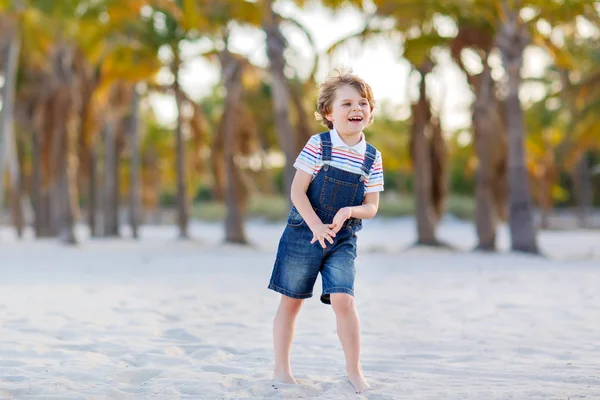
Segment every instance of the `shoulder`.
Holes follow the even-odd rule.
[[[381,152],[374,147],[375,146],[370,145],[375,155],[375,157],[371,166],[371,173],[374,174],[382,174],[383,170],[383,167],[382,156]]]
[[[367,153],[369,150],[369,148],[371,148],[375,156],[376,161],[380,161],[382,157],[381,153],[375,146],[368,142],[367,143]]]
[[[312,135],[309,140],[309,142],[320,143],[321,141],[321,133],[317,133],[317,134]]]

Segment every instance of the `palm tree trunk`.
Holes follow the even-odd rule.
[[[103,214],[104,230],[104,237],[110,237],[119,236],[116,213],[118,212],[118,203],[115,202],[117,189],[117,183],[115,177],[118,164],[116,152],[116,122],[110,116],[106,122],[104,133],[104,150],[105,154],[104,165],[104,210]]]
[[[290,91],[288,81],[284,74],[285,64],[284,52],[287,46],[286,41],[280,30],[277,20],[277,16],[273,9],[273,0],[264,0],[266,9],[266,18],[263,24],[263,28],[266,34],[266,39],[267,55],[269,59],[269,69],[272,80],[273,105],[277,130],[281,147],[286,158],[286,162],[284,172],[284,193],[291,204],[290,193],[291,185],[295,172],[293,164],[297,155],[295,147],[294,135],[290,121],[289,114],[289,109]]]
[[[99,202],[98,199],[98,186],[99,182],[98,175],[98,151],[94,145],[95,140],[93,138],[92,141],[89,152],[89,163],[88,202],[88,222],[90,234],[93,237],[98,237],[103,236],[99,231],[98,217],[97,215]]]
[[[132,101],[132,113],[130,131],[130,149],[131,153],[130,178],[130,223],[132,231],[132,236],[137,239],[139,235],[138,231],[139,227],[139,222],[141,213],[140,206],[141,189],[140,184],[140,174],[139,131],[139,92],[136,85],[134,87]]]
[[[476,250],[496,251],[496,232],[498,217],[493,191],[495,174],[494,169],[494,159],[495,146],[499,133],[499,117],[494,92],[494,82],[491,76],[491,69],[484,60],[484,70],[480,78],[479,86],[476,90],[476,97],[473,112],[474,143],[478,162],[475,191],[476,203],[475,222],[478,241]]]
[[[226,179],[224,157],[223,149],[224,145],[223,140],[218,134],[213,140],[211,147],[211,171],[213,175],[214,184],[213,189],[213,195],[214,199],[220,202],[224,201],[225,197],[225,193]]]
[[[528,33],[525,26],[520,25],[517,12],[511,11],[508,18],[502,25],[497,37],[497,44],[500,51],[504,67],[508,75],[508,91],[506,101],[508,140],[509,211],[509,224],[511,239],[511,250],[516,251],[539,254],[536,235],[531,197],[529,189],[528,176],[525,164],[524,136],[525,132],[523,112],[519,97],[519,91],[521,80],[521,69],[523,62],[523,52],[529,40]]]
[[[69,156],[68,139],[68,133],[65,128],[62,139],[63,153],[61,159],[59,162],[59,176],[57,184],[60,192],[59,202],[58,206],[60,210],[59,228],[61,241],[66,244],[73,245],[77,244],[74,232],[74,216],[72,196],[70,181],[68,160]]]
[[[417,103],[413,105],[411,135],[411,153],[413,161],[413,170],[415,197],[415,211],[417,227],[417,245],[431,245],[435,246],[439,244],[435,234],[435,223],[436,219],[432,205],[432,171],[430,139],[432,134],[429,122],[431,115],[429,103],[427,99],[425,78],[427,73],[423,71],[419,70],[421,76],[420,89],[420,97]]]
[[[242,200],[242,184],[239,171],[234,158],[238,137],[237,133],[242,93],[242,81],[243,63],[228,52],[229,51],[220,52],[224,84],[226,89],[225,108],[221,121],[219,135],[223,137],[225,166],[225,171],[227,179],[227,184],[225,194],[225,200],[227,212],[225,222],[225,242],[247,244],[243,221]]]
[[[32,200],[34,215],[34,230],[36,238],[42,237],[42,231],[43,227],[42,220],[42,204],[41,197],[42,191],[41,184],[42,186],[41,165],[41,151],[40,134],[38,130],[34,128],[32,135],[33,136],[32,151]]]
[[[20,159],[15,136],[14,131],[7,135],[8,162],[11,184],[11,210],[13,222],[18,238],[22,238],[24,227],[23,204],[24,199],[22,190],[23,186],[22,170],[22,166],[19,161]]]
[[[172,72],[175,78],[173,84],[177,110],[176,143],[177,198],[177,207],[178,215],[179,239],[189,239],[188,225],[189,217],[188,205],[187,199],[185,150],[184,146],[182,106],[184,98],[179,83],[179,76],[180,62],[178,52],[174,50],[175,56],[175,60],[173,61]]]
[[[590,172],[589,161],[587,152],[584,152],[575,169],[574,174],[574,181],[575,197],[577,205],[577,212],[578,226],[581,228],[587,228],[589,224],[588,219],[593,203],[593,194],[591,186],[591,181],[592,177]]]
[[[20,47],[20,43],[18,31],[15,27],[7,52],[4,67],[4,75],[5,81],[2,92],[2,107],[0,117],[0,198],[0,212],[3,208],[4,192],[4,170],[8,153],[13,150],[10,146],[10,142],[14,135],[14,108],[16,81]],[[19,183],[13,181],[13,185]]]

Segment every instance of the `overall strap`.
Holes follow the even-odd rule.
[[[330,133],[331,132],[327,131],[320,134],[321,145],[322,151],[322,159],[324,163],[324,164],[329,165],[331,161],[332,157],[332,145]]]
[[[376,159],[376,148],[369,143],[367,143],[367,150],[366,150],[363,164],[361,168],[361,181],[366,179],[369,177],[371,169]]]

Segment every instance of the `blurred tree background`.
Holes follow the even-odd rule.
[[[570,215],[578,227],[598,227],[593,215],[600,202],[600,2],[589,0],[65,0],[0,0],[0,82],[1,86],[0,143],[0,212],[3,222],[13,224],[19,237],[31,226],[36,237],[56,237],[65,243],[77,243],[76,226],[83,224],[94,237],[121,236],[124,225],[138,238],[140,224],[177,223],[180,238],[188,238],[190,219],[222,221],[228,242],[247,243],[244,225],[248,218],[283,220],[289,208],[288,191],[294,171],[291,165],[309,136],[323,130],[314,118],[317,84],[336,63],[336,54],[347,49],[357,53],[383,40],[397,47],[399,60],[409,66],[406,77],[388,76],[389,81],[406,79],[407,93],[400,93],[396,102],[380,101],[367,137],[383,154],[386,190],[381,198],[380,217],[415,216],[417,244],[438,245],[436,226],[446,214],[473,221],[480,249],[495,251],[497,227],[504,222],[509,225],[512,250],[538,253],[536,230],[560,226],[560,215]],[[330,17],[349,10],[361,16],[361,25],[326,49],[320,49],[309,25],[295,18],[302,8],[318,9]],[[469,127],[445,128],[442,117],[446,108],[457,109],[433,89],[443,86],[441,70],[450,64],[459,70],[471,97]],[[197,97],[186,83],[186,75],[202,80],[199,60],[221,76],[209,92]],[[544,62],[542,76],[525,76],[524,64]],[[262,38],[241,52],[240,36]],[[174,118],[166,118],[168,101],[173,104]],[[406,97],[406,107],[396,105]]]

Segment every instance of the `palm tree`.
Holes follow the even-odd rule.
[[[284,72],[286,64],[284,53],[287,46],[287,42],[280,29],[279,25],[280,21],[278,16],[273,9],[273,0],[263,0],[265,9],[263,27],[266,34],[267,54],[269,61],[269,68],[272,79],[273,105],[277,130],[282,149],[286,158],[286,162],[284,172],[284,193],[289,198],[291,184],[295,173],[293,165],[296,155],[296,147],[294,141],[294,135],[290,121],[290,90],[288,82]]]
[[[24,15],[23,38],[23,80],[17,93],[17,100],[19,104],[15,109],[15,113],[19,127],[32,129],[34,137],[34,153],[42,159],[34,165],[40,169],[33,172],[39,186],[39,198],[34,200],[37,235],[55,235],[59,233],[65,243],[73,244],[76,242],[73,230],[73,224],[75,212],[73,174],[69,173],[70,162],[68,161],[71,125],[77,91],[77,83],[73,60],[73,45],[66,29],[76,24],[71,12],[75,9],[74,2],[64,2],[58,5],[45,3],[39,4],[39,8],[27,8]]]
[[[224,108],[219,129],[219,137],[223,137],[224,149],[225,171],[228,180],[225,198],[227,209],[225,224],[225,241],[234,243],[247,244],[247,240],[242,222],[243,218],[241,207],[241,194],[242,186],[239,174],[239,170],[235,163],[236,143],[240,141],[236,136],[240,129],[239,122],[240,122],[242,90],[242,76],[247,60],[231,53],[227,47],[219,53],[219,59],[221,63],[223,73],[221,77],[226,93]]]
[[[463,16],[460,20],[459,31],[456,37],[452,40],[450,48],[453,59],[465,74],[469,85],[475,97],[472,109],[472,123],[473,135],[478,163],[475,191],[476,204],[475,221],[478,243],[475,249],[487,251],[496,251],[496,233],[498,222],[505,219],[506,209],[507,184],[506,171],[506,143],[504,127],[504,119],[502,115],[502,105],[496,94],[496,85],[491,73],[491,68],[488,61],[493,47],[493,29],[488,25],[479,23],[473,19],[469,20]],[[472,73],[463,63],[462,54],[465,49],[469,49],[479,56],[483,68],[480,73]]]
[[[521,72],[525,47],[529,44],[530,38],[527,27],[520,22],[519,9],[511,9],[505,1],[503,2],[505,19],[498,31],[496,38],[496,45],[500,51],[501,56],[508,79],[507,86],[506,105],[508,140],[508,169],[509,191],[509,225],[511,236],[511,250],[529,253],[539,253],[536,235],[531,197],[525,163],[523,111],[519,95],[522,77]]]
[[[564,34],[565,44],[563,48],[558,48],[547,37],[541,40],[543,46],[547,48],[555,61],[556,67],[555,73],[559,75],[562,90],[551,92],[548,97],[558,101],[563,105],[561,113],[554,112],[566,120],[563,139],[559,145],[558,157],[567,165],[567,171],[571,174],[574,188],[574,195],[577,207],[578,220],[581,227],[587,227],[589,211],[592,207],[593,199],[592,181],[593,173],[591,163],[591,152],[599,148],[600,138],[598,127],[600,120],[600,69],[597,62],[599,36],[583,38],[576,23],[566,25],[560,32]],[[588,15],[592,21],[593,16]]]
[[[375,2],[377,8],[373,15],[370,15],[361,31],[340,40],[331,46],[327,53],[333,52],[336,48],[352,39],[359,38],[363,41],[376,36],[388,36],[394,33],[401,33],[403,37],[404,51],[403,56],[411,65],[411,73],[417,73],[419,77],[419,98],[411,105],[410,154],[411,158],[415,193],[415,209],[417,237],[416,245],[438,246],[442,244],[436,237],[436,226],[443,214],[444,202],[447,192],[446,163],[446,147],[439,118],[433,115],[427,92],[427,78],[434,68],[433,50],[445,46],[449,40],[437,33],[433,20],[435,14],[443,11],[442,6],[421,3],[405,0],[399,2],[380,0]],[[392,28],[386,27],[390,21],[394,23]]]
[[[140,114],[139,106],[140,96],[138,85],[133,87],[133,94],[131,104],[131,113],[129,133],[130,169],[130,211],[129,215],[132,235],[135,239],[139,238],[139,227],[141,215],[141,196],[140,173],[140,141],[139,136]]]
[[[531,36],[529,28],[542,18],[546,18],[555,25],[574,20],[576,16],[586,12],[586,5],[579,3],[571,3],[566,7],[555,2],[544,2],[539,9],[539,14],[534,18],[526,23],[520,16],[521,9],[529,5],[527,1],[521,1],[516,3],[503,0],[498,4],[501,11],[499,25],[496,36],[496,44],[499,49],[508,80],[507,85],[506,108],[507,118],[508,140],[509,214],[509,224],[511,235],[511,248],[516,251],[531,253],[539,253],[536,236],[527,173],[525,165],[524,136],[524,126],[523,112],[519,96],[519,90],[522,79],[521,72],[525,47],[531,42]]]
[[[14,105],[15,101],[16,78],[20,48],[20,35],[18,23],[13,16],[10,20],[8,16],[7,21],[12,20],[13,24],[12,31],[6,36],[10,37],[10,41],[6,49],[6,54],[3,67],[5,82],[2,91],[2,107],[0,117],[0,212],[2,209],[2,205],[4,197],[4,175],[5,157],[8,156],[9,168],[11,176],[11,180],[13,196],[13,213],[18,236],[22,237],[24,224],[21,203],[21,182],[20,169],[18,165],[16,143],[13,122]],[[13,3],[16,14],[20,11],[21,7],[20,2],[17,0]]]
[[[525,161],[524,140],[525,136],[523,111],[519,96],[519,90],[522,79],[521,73],[524,50],[531,43],[532,35],[535,42],[540,36],[537,27],[538,21],[543,20],[556,26],[572,20],[578,15],[590,12],[593,7],[583,2],[570,2],[564,5],[554,1],[542,2],[522,0],[517,1],[499,0],[472,0],[466,3],[461,1],[447,3],[447,15],[472,21],[480,20],[494,29],[494,44],[500,53],[507,79],[505,90],[506,94],[504,110],[508,137],[507,146],[508,151],[509,223],[512,250],[530,253],[538,253],[537,236],[535,230],[532,203]],[[521,16],[523,10],[533,11],[533,17],[524,20]]]
[[[195,2],[180,0],[173,1],[161,0],[150,1],[154,7],[152,17],[148,19],[148,25],[154,36],[147,38],[155,42],[157,48],[164,44],[170,49],[171,55],[169,66],[173,79],[171,90],[174,96],[177,110],[177,117],[175,133],[176,141],[177,203],[179,234],[179,239],[189,239],[189,211],[187,183],[186,153],[183,128],[184,123],[183,110],[183,104],[185,97],[180,82],[180,74],[184,61],[181,56],[180,43],[186,40],[193,40],[199,38],[201,30],[206,30],[207,21],[204,16],[200,14],[200,8],[208,5],[203,2]],[[157,28],[156,19],[164,20],[164,27]]]
[[[298,153],[296,136],[290,121],[290,102],[295,96],[286,77],[285,70],[287,66],[284,53],[288,46],[287,41],[281,30],[281,22],[286,20],[298,27],[307,35],[309,42],[314,43],[309,33],[298,21],[290,18],[285,19],[274,11],[273,0],[261,0],[263,11],[262,27],[266,35],[266,45],[269,62],[269,70],[271,78],[272,100],[276,126],[280,144],[286,159],[284,171],[284,193],[290,203],[289,197],[291,185],[295,172],[293,165]],[[334,10],[345,4],[358,5],[363,5],[364,1],[360,0],[330,0],[324,4]],[[299,6],[303,6],[306,2],[303,0],[293,1]],[[309,81],[314,80],[314,69]],[[296,101],[296,107],[300,104]],[[317,60],[314,65],[316,69]]]
[[[412,111],[411,115],[412,121],[411,131],[410,152],[413,163],[413,172],[415,195],[415,211],[417,227],[417,245],[438,246],[442,243],[436,238],[435,227],[442,214],[442,203],[445,192],[445,188],[443,176],[444,162],[446,152],[439,120],[432,117],[431,106],[426,93],[426,77],[433,69],[433,63],[427,60],[415,69],[420,76],[419,93],[419,99],[411,107]]]

